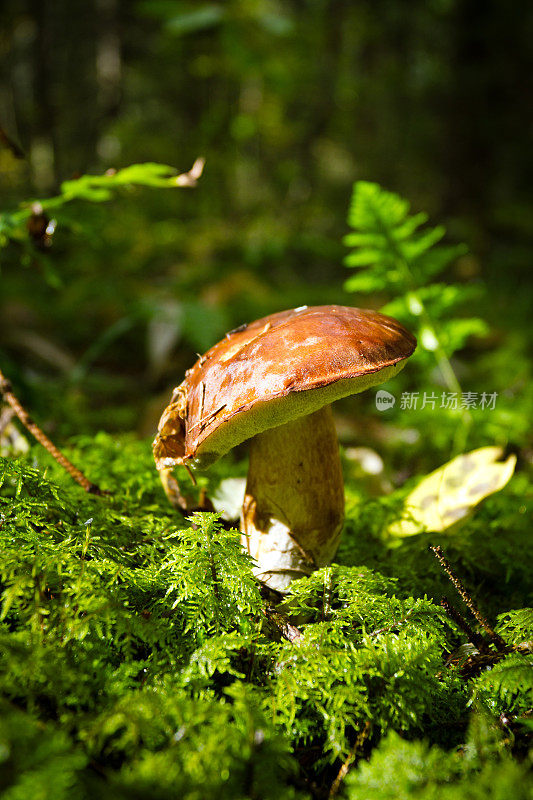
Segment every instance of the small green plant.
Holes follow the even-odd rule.
[[[479,318],[449,318],[472,294],[468,287],[447,283],[436,283],[433,278],[441,273],[456,259],[467,252],[465,245],[447,245],[439,244],[447,232],[443,226],[423,227],[429,218],[425,213],[409,214],[410,206],[408,201],[381,188],[378,184],[361,181],[355,184],[347,221],[354,230],[344,238],[345,244],[355,249],[344,259],[347,266],[360,269],[358,273],[346,281],[347,291],[394,294],[394,298],[382,310],[408,322],[416,333],[424,351],[434,354],[446,385],[452,390],[458,390],[459,384],[449,359],[466,341],[470,335],[484,335],[487,331],[487,325]]]
[[[46,251],[52,241],[59,220],[60,223],[64,207],[74,201],[97,203],[107,202],[120,190],[130,189],[135,186],[159,188],[194,187],[203,170],[203,159],[198,159],[189,172],[180,174],[172,166],[156,163],[145,163],[133,164],[120,170],[110,169],[103,175],[83,175],[78,178],[65,181],[61,184],[59,195],[50,198],[27,200],[17,211],[5,211],[0,213],[0,249],[7,247],[9,243],[16,243],[21,249],[21,264],[26,265],[36,258],[41,265],[46,282],[56,288],[61,287],[62,281]]]
[[[111,169],[102,175],[91,175],[87,174],[75,179],[64,181],[61,185],[59,194],[51,198],[27,201],[18,211],[0,213],[0,247],[4,247],[10,240],[21,241],[27,239],[27,222],[34,216],[55,213],[73,200],[81,200],[94,203],[106,202],[111,199],[114,193],[121,189],[137,186],[156,188],[193,187],[202,171],[203,161],[199,158],[188,173],[177,174],[177,170],[167,165],[156,163],[145,163],[133,164],[119,170]],[[50,227],[48,235],[52,234],[56,224],[48,220]],[[41,235],[47,235],[46,226]]]

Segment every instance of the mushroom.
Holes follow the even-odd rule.
[[[292,581],[332,562],[337,548],[344,517],[343,479],[338,444],[330,406],[333,401],[382,383],[397,374],[416,347],[416,338],[395,320],[374,311],[333,305],[298,308],[277,313],[231,331],[195,363],[175,391],[161,418],[153,452],[166,492],[175,504],[184,502],[170,473],[176,465],[206,467],[242,442],[250,438],[249,467],[241,520],[243,545],[255,560],[255,575],[271,588],[285,593]]]

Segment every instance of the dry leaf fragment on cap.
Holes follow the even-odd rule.
[[[249,471],[241,516],[244,546],[255,560],[257,576],[272,588],[285,592],[291,581],[331,562],[337,547],[344,516],[344,491],[337,439],[329,404],[333,401],[381,383],[397,374],[416,347],[416,338],[394,319],[372,311],[334,305],[298,308],[280,312],[234,329],[197,361],[173,395],[169,407],[163,412],[154,444],[155,463],[162,474],[178,465],[205,467],[245,440],[251,439]]]
[[[175,179],[176,185],[186,188],[194,188],[196,185],[198,180],[202,174],[205,164],[205,158],[197,158],[188,172],[179,174]]]

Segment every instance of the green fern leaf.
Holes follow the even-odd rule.
[[[345,290],[352,292],[370,293],[392,290],[396,298],[384,307],[383,312],[396,315],[414,329],[422,346],[417,357],[423,359],[423,350],[433,353],[441,371],[443,380],[451,391],[460,391],[460,386],[449,359],[457,349],[462,348],[470,335],[486,335],[486,326],[478,319],[447,319],[469,295],[469,287],[454,287],[432,283],[432,279],[446,268],[452,260],[466,252],[465,246],[450,246],[441,244],[446,232],[444,226],[426,227],[427,217],[425,213],[410,214],[410,205],[408,201],[374,183],[357,182],[354,187],[348,214],[348,223],[355,230],[344,238],[345,244],[352,249],[343,261],[347,267],[359,269],[357,274],[345,281]]]
[[[347,235],[344,240],[346,245],[357,248],[346,257],[345,264],[350,267],[365,267],[374,266],[381,270],[385,269],[388,277],[392,269],[401,276],[404,292],[416,284],[414,270],[421,279],[440,272],[458,252],[457,248],[435,247],[445,237],[445,227],[439,226],[419,231],[420,226],[427,222],[427,216],[424,212],[409,216],[410,203],[396,194],[383,190],[377,183],[359,182],[355,184],[348,215],[348,222],[356,231]]]
[[[533,608],[525,608],[512,610],[503,614],[498,617],[499,623],[496,630],[511,644],[516,645],[533,639]]]

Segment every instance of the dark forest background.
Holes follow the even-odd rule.
[[[11,242],[3,252],[0,291],[0,346],[4,367],[23,396],[57,434],[100,428],[151,431],[167,394],[193,360],[228,329],[244,321],[293,305],[334,302],[379,307],[384,298],[351,295],[344,292],[346,214],[354,180],[371,180],[410,199],[413,209],[447,225],[449,242],[467,241],[470,250],[446,274],[447,281],[483,284],[487,289],[475,311],[491,325],[490,341],[476,344],[481,353],[497,344],[509,369],[516,350],[523,350],[531,318],[530,246],[532,165],[531,130],[532,6],[520,0],[378,0],[234,0],[222,3],[100,0],[4,0],[0,9],[0,115],[3,134],[0,162],[2,211],[14,210],[21,201],[56,194],[63,180],[143,161],[161,162],[186,171],[198,155],[206,158],[205,172],[194,191],[133,189],[106,204],[75,203],[63,209],[49,248],[36,247],[28,231],[28,242]]]

